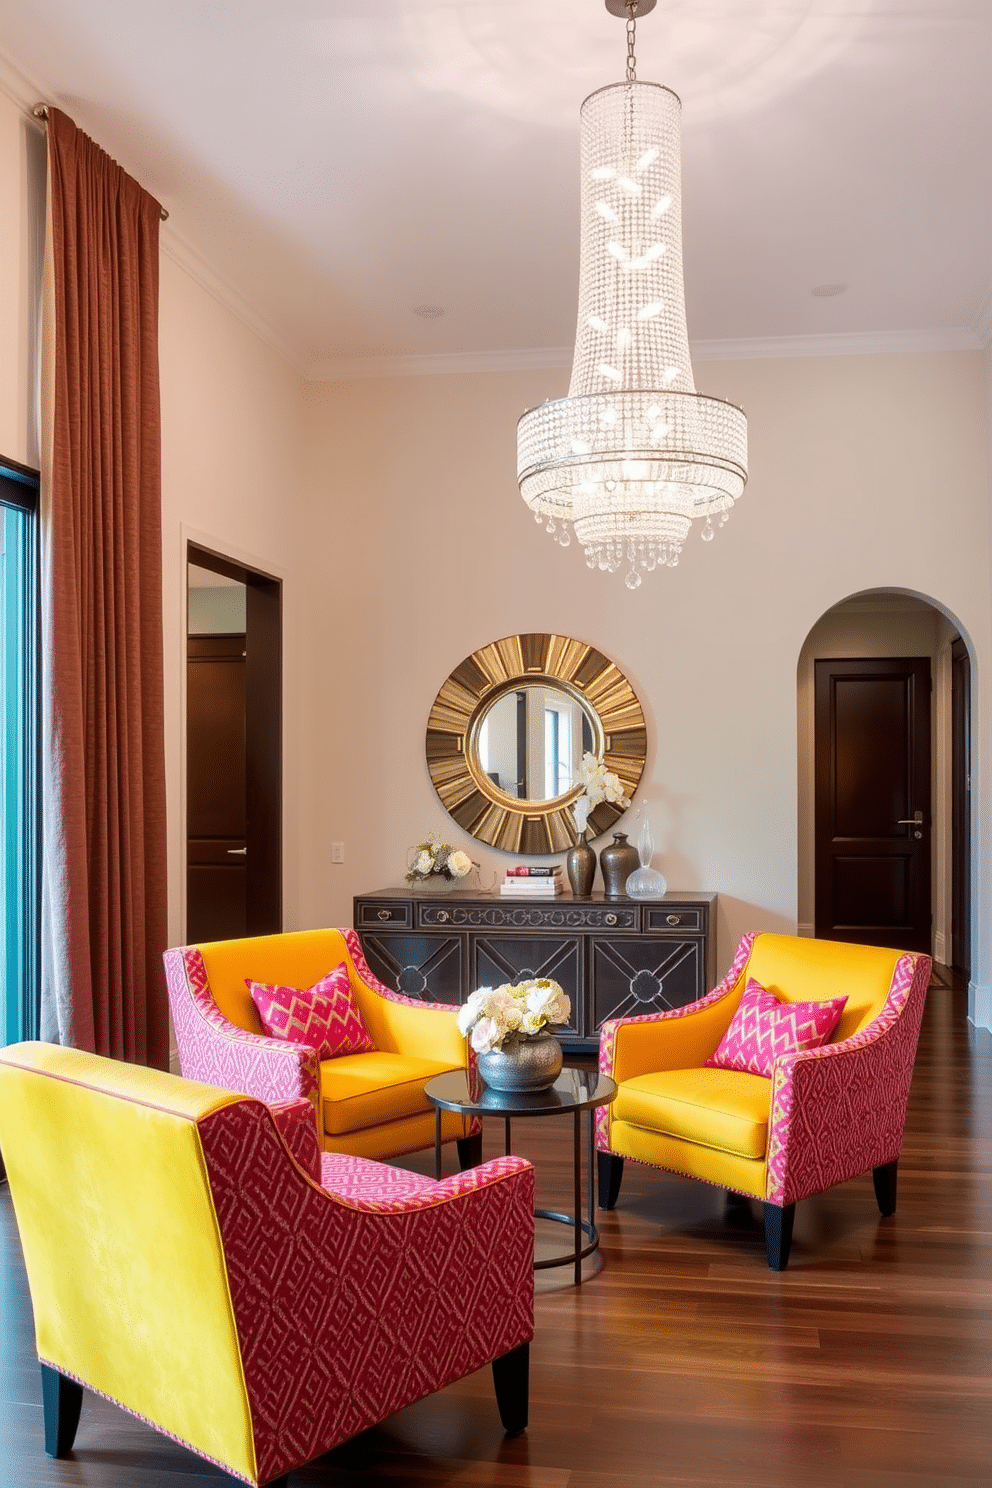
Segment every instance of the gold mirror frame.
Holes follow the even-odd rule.
[[[557,634],[516,634],[493,642],[469,655],[447,678],[431,707],[426,734],[426,763],[438,796],[450,816],[474,838],[503,851],[524,855],[540,855],[563,851],[577,841],[571,807],[581,792],[579,785],[551,801],[517,800],[505,794],[485,773],[478,758],[477,741],[482,718],[499,695],[524,684],[547,685],[575,697],[596,722],[593,731],[606,767],[618,775],[627,798],[633,798],[646,761],[646,726],[641,706],[627,678],[613,662],[589,644]],[[603,802],[589,817],[588,836],[595,837],[609,829],[625,809]]]

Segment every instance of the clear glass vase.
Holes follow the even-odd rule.
[[[662,874],[653,869],[651,865],[654,850],[653,837],[649,819],[646,814],[642,812],[642,822],[637,840],[637,848],[640,865],[626,880],[625,890],[628,897],[641,898],[662,898],[667,891],[667,882]]]

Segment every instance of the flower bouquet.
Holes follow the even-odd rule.
[[[578,781],[583,787],[582,792],[573,804],[573,815],[580,840],[587,827],[589,815],[604,801],[625,809],[631,805],[630,800],[625,796],[622,784],[617,774],[606,769],[604,760],[598,758],[590,752],[585,752],[582,757],[578,772]]]
[[[502,1091],[539,1090],[553,1084],[562,1067],[562,1050],[553,1032],[568,1023],[571,1009],[570,1000],[558,983],[545,977],[492,988],[484,987],[473,992],[459,1011],[458,1025],[461,1032],[469,1036],[472,1047],[479,1057],[479,1071],[487,1085]]]
[[[463,851],[455,848],[432,835],[423,842],[411,850],[409,866],[405,876],[407,882],[415,885],[432,886],[442,883],[450,886],[453,882],[465,878],[477,864]]]

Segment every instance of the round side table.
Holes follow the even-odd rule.
[[[599,1247],[599,1234],[594,1222],[594,1110],[613,1101],[618,1087],[612,1079],[595,1071],[565,1068],[550,1089],[533,1092],[501,1092],[485,1086],[479,1077],[477,1094],[473,1097],[465,1071],[451,1071],[427,1081],[424,1092],[435,1106],[435,1177],[441,1177],[441,1110],[454,1111],[467,1119],[477,1116],[498,1116],[504,1119],[505,1153],[511,1154],[511,1125],[512,1119],[573,1114],[574,1213],[570,1215],[543,1209],[536,1210],[536,1217],[574,1227],[574,1246],[563,1254],[535,1261],[535,1270],[573,1264],[575,1284],[581,1284],[581,1261]],[[582,1166],[581,1113],[588,1112],[587,1219],[582,1218]]]

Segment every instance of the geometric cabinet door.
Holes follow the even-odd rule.
[[[425,936],[397,934],[394,930],[380,937],[373,931],[365,930],[362,936],[363,948],[371,970],[385,985],[412,999],[427,1002],[445,1002],[459,1006],[462,1000],[461,991],[464,984],[464,943],[462,937],[433,935]]]
[[[673,940],[639,938],[627,940],[597,940],[592,941],[590,966],[592,1026],[587,1029],[587,1034],[597,1034],[603,1022],[611,1018],[669,1010],[694,1002],[706,993],[703,945],[698,939]]]

